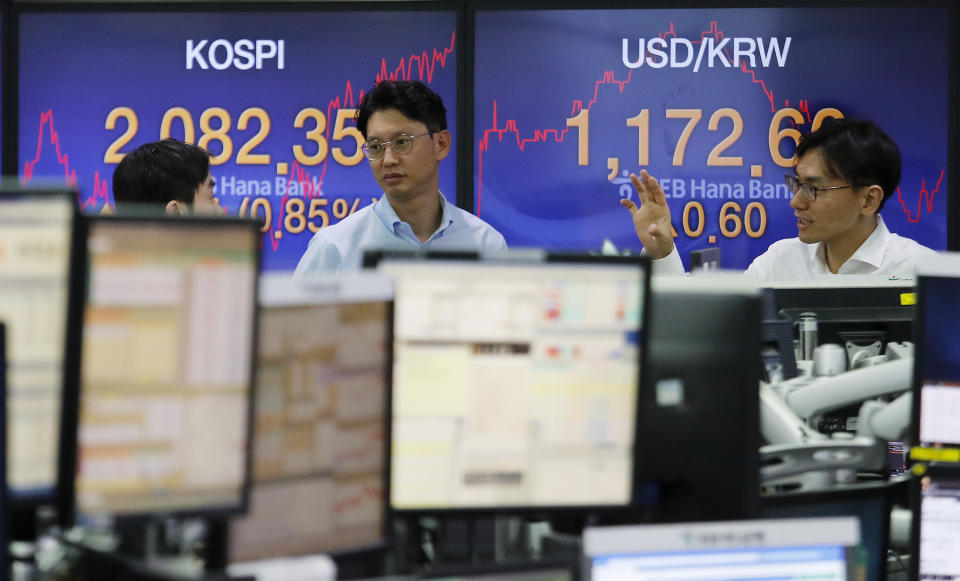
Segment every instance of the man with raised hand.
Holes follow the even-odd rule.
[[[879,213],[899,183],[901,171],[900,153],[894,141],[873,122],[845,119],[828,119],[818,130],[803,136],[797,146],[794,172],[784,177],[793,196],[789,202],[797,219],[798,237],[776,241],[751,263],[745,273],[763,282],[825,279],[835,275],[881,275],[891,278],[912,278],[917,262],[923,257],[937,254],[933,250],[889,231]],[[620,203],[632,213],[635,228],[647,254],[654,260],[654,272],[661,274],[683,274],[683,266],[673,241],[669,208],[660,184],[644,170],[639,177],[631,174],[631,180],[639,195],[640,206],[624,198]]]

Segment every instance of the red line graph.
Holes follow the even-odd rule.
[[[424,52],[419,55],[412,55],[406,60],[401,58],[399,65],[394,68],[392,72],[388,72],[388,66],[385,59],[382,60],[381,68],[376,78],[376,83],[386,79],[395,80],[411,80],[415,62],[418,69],[418,79],[427,83],[431,83],[436,65],[439,64],[441,68],[445,68],[447,59],[454,51],[456,31],[452,32],[449,46],[442,49],[434,49],[431,56]]]
[[[946,172],[941,170],[940,175],[933,190],[927,191],[926,180],[921,180],[921,187],[918,193],[917,206],[915,213],[911,212],[903,198],[901,188],[897,187],[896,192],[898,201],[899,201],[904,212],[907,216],[908,222],[915,223],[919,221],[921,211],[925,204],[927,213],[931,213],[933,210],[934,197],[938,192]]]
[[[335,464],[339,466],[360,461],[368,460],[376,456],[382,450],[384,435],[381,429],[368,430],[364,439],[356,438],[356,440],[351,442],[352,446],[346,447],[338,452],[335,456]]]
[[[483,132],[478,144],[478,181],[476,195],[476,212],[479,217],[481,211],[483,172],[483,154],[489,150],[491,137],[495,136],[498,142],[503,142],[505,133],[515,133],[518,146],[521,152],[531,143],[545,142],[552,137],[554,142],[563,142],[569,130],[565,125],[562,129],[550,128],[535,128],[530,131],[530,137],[522,137],[516,119],[507,119],[501,127],[499,123],[499,103],[494,99],[491,127]],[[624,92],[626,86],[632,82],[632,69],[628,69],[625,80],[617,80],[615,71],[609,70],[603,71],[600,79],[594,82],[593,96],[584,107],[582,100],[573,99],[571,109],[571,115],[575,115],[585,108],[589,109],[598,102],[599,88],[604,85],[616,85],[620,94]],[[740,71],[749,76],[752,83],[759,86],[770,104],[771,112],[776,112],[775,96],[773,90],[768,88],[765,81],[759,78],[755,70],[748,68],[745,61],[740,64]],[[708,29],[700,32],[700,39],[690,44],[701,44],[705,38],[712,37],[715,42],[723,41],[725,34],[719,27],[717,21],[711,21]],[[658,33],[658,38],[665,39],[670,36],[677,37],[675,23],[671,21],[666,31]],[[808,121],[812,120],[809,108],[809,103],[805,100],[799,100],[798,108]],[[784,107],[789,107],[789,100],[784,100]],[[731,51],[724,49],[725,54],[729,57]]]
[[[25,185],[32,181],[36,165],[43,156],[45,127],[49,130],[49,144],[53,146],[58,163],[63,169],[66,186],[77,187],[77,171],[71,168],[68,154],[62,152],[59,133],[55,130],[54,115],[53,110],[47,110],[41,114],[38,132],[37,145],[34,158],[30,161],[24,163],[24,168],[22,182]],[[78,201],[82,210],[91,207],[96,207],[98,201],[107,202],[109,189],[106,180],[101,178],[98,169],[94,175],[94,186],[92,196],[86,200],[82,199],[78,191]]]
[[[752,83],[759,85],[770,103],[772,113],[776,111],[773,91],[767,88],[765,81],[757,78],[756,71],[747,67],[745,60],[740,65],[740,70],[744,73],[750,75]],[[719,29],[717,21],[711,21],[709,29],[705,31],[701,31],[699,41],[691,41],[691,44],[698,44],[708,37],[713,37],[715,42],[722,41],[725,37],[725,33]],[[658,34],[658,38],[665,39],[671,36],[677,38],[678,36],[675,29],[675,23],[671,21],[668,30]],[[725,48],[724,53],[729,57],[731,52]]]
[[[365,485],[357,494],[343,498],[333,503],[333,510],[334,514],[340,516],[344,513],[350,510],[371,502],[382,502],[383,498],[383,491],[381,487]]]
[[[429,84],[438,68],[445,68],[449,57],[454,52],[456,43],[456,31],[452,31],[449,45],[401,58],[396,66],[390,67],[386,58],[382,58],[376,77],[376,83],[386,79],[397,80],[417,79]],[[77,186],[77,170],[71,167],[69,155],[63,152],[59,135],[54,126],[54,112],[50,110],[41,113],[35,157],[24,164],[22,183],[27,184],[33,179],[36,165],[42,159],[46,144],[53,146],[58,164],[62,167],[67,186]],[[319,166],[319,176],[315,183],[310,171],[297,162],[293,162],[288,171],[285,191],[290,191],[292,183],[296,183],[298,189],[307,199],[322,195],[322,186],[330,156],[328,155]],[[99,170],[95,170],[93,193],[84,199],[78,192],[79,201],[82,208],[91,208],[109,202],[109,187],[106,179],[101,178]],[[329,101],[326,109],[327,119],[331,119],[331,113],[341,108],[352,108],[364,95],[362,89],[356,97],[350,80],[345,83],[344,92]],[[282,198],[276,218],[277,231],[281,230],[285,218],[286,202],[290,195],[285,194]],[[279,247],[279,240],[270,231],[267,236],[274,251]],[[329,144],[333,123],[328,122],[324,136]],[[43,139],[48,134],[49,140]]]
[[[411,55],[406,58],[401,58],[398,65],[390,70],[386,58],[381,59],[380,67],[376,77],[376,83],[386,79],[395,80],[410,80],[414,78],[414,68],[416,68],[417,79],[428,83],[432,82],[436,67],[445,68],[448,58],[455,50],[456,32],[452,31],[449,46],[439,49],[433,49],[431,53],[424,51],[418,55]],[[322,187],[330,157],[328,154],[320,165],[320,174],[315,183],[310,172],[296,161],[291,165],[288,173],[284,195],[281,200],[275,223],[276,230],[266,233],[274,252],[278,249],[280,241],[273,232],[281,232],[286,212],[286,204],[292,184],[296,183],[302,197],[309,199],[322,195]],[[328,102],[326,110],[327,120],[331,119],[331,113],[342,108],[353,108],[364,96],[363,90],[355,97],[351,82],[347,80],[342,97],[339,95]],[[330,140],[332,123],[328,123],[325,134],[328,144]]]

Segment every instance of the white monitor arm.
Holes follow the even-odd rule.
[[[760,448],[762,465],[761,480],[764,484],[776,484],[799,479],[802,485],[821,487],[840,481],[851,481],[859,469],[881,469],[886,465],[887,441],[901,439],[909,425],[910,413],[910,388],[913,371],[912,349],[901,347],[888,351],[888,360],[874,365],[827,377],[800,377],[774,385],[760,384],[761,432],[768,445]],[[864,401],[860,411],[857,434],[836,434],[831,438],[813,429],[807,421],[827,412],[853,405]],[[889,404],[875,399],[904,391],[908,392]]]
[[[791,380],[782,384],[781,392],[788,407],[802,418],[810,418],[831,411],[876,398],[896,394],[909,390],[912,381],[913,357],[886,362],[845,372],[835,376]]]

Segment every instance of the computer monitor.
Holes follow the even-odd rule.
[[[807,282],[802,284],[768,284],[774,296],[773,301],[778,317],[797,323],[803,313],[812,313],[816,316],[817,344],[834,343],[845,347],[850,361],[856,363],[856,351],[876,345],[878,354],[883,353],[887,343],[913,340],[912,326],[915,314],[915,294],[914,281],[901,279],[887,280],[877,277],[846,276],[826,281]]]
[[[918,272],[917,285],[918,308],[917,309],[913,391],[915,404],[914,409],[915,442],[924,447],[949,447],[960,448],[960,424],[957,420],[960,409],[960,334],[956,331],[960,325],[960,312],[957,308],[957,298],[960,294],[960,253],[940,256],[938,261]]]
[[[819,579],[837,581],[860,580],[863,567],[858,561],[856,549],[860,542],[860,524],[854,516],[812,518],[728,521],[707,523],[699,522],[587,528],[583,533],[584,579],[591,581],[618,581],[628,579],[723,579],[730,581],[765,579]]]
[[[956,548],[960,543],[960,430],[957,426],[957,414],[960,410],[960,338],[957,333],[960,319],[956,301],[960,287],[960,254],[950,252],[920,265],[917,270],[917,299],[916,342],[913,385],[913,441],[917,444],[910,452],[911,461],[929,461],[930,465],[918,464],[913,467],[915,473],[923,475],[915,489],[912,501],[913,513],[912,548],[915,579],[960,579],[960,560]]]
[[[544,511],[625,506],[633,500],[634,454],[648,296],[649,261],[642,257],[569,256],[538,252],[521,252],[480,259],[383,255],[376,268],[394,277],[395,293],[390,505],[394,511],[424,512],[458,510]]]
[[[7,478],[13,505],[29,505],[54,502],[57,470],[57,455],[60,426],[60,404],[64,381],[71,379],[63,373],[68,340],[70,277],[79,273],[79,259],[74,241],[77,212],[75,191],[62,188],[25,188],[14,183],[2,182],[0,186],[0,318],[7,326],[8,406],[10,420],[7,425]]]
[[[960,578],[960,552],[956,551],[960,543],[960,471],[934,468],[916,481],[914,489],[912,545],[911,549],[913,570],[910,578],[920,580],[939,580]]]
[[[7,362],[6,355],[7,351],[6,344],[6,328],[4,323],[0,320],[0,493],[0,545],[6,549],[0,552],[0,581],[6,581],[9,577],[9,567],[7,557],[9,550],[7,543],[9,519],[7,511],[8,493],[6,466],[6,424],[8,419],[7,412]]]
[[[245,511],[248,496],[250,430],[260,233],[254,220],[227,218],[86,216],[84,222],[88,255],[78,390],[65,397],[61,467],[61,519],[67,522],[98,522],[102,519],[186,515],[228,515]]]
[[[891,507],[895,498],[907,496],[907,483],[903,481],[898,483],[878,482],[837,487],[833,489],[811,492],[794,492],[766,495],[761,498],[761,517],[766,518],[833,517],[842,516],[856,517],[861,525],[861,537],[860,548],[866,574],[863,581],[885,581],[887,577],[887,562]]]
[[[314,553],[335,553],[384,545],[385,535],[386,427],[391,366],[392,280],[373,272],[294,282],[287,272],[261,277],[258,343],[258,363],[251,504],[247,515],[232,522],[230,533],[230,561],[238,562]]]
[[[638,475],[640,491],[652,500],[645,502],[653,511],[646,517],[658,522],[686,520],[718,520],[757,516],[759,489],[759,387],[761,363],[761,301],[758,289],[741,275],[704,275],[693,277],[654,277],[651,301],[646,383],[641,400],[638,442]]]

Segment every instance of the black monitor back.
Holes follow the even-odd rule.
[[[665,279],[655,279],[650,308],[648,354],[638,429],[638,495],[652,506],[651,518],[658,522],[747,518],[756,516],[758,508],[759,397],[761,328],[761,300],[759,294],[734,286],[729,289],[717,288],[718,282],[695,281],[691,278],[665,283]]]
[[[886,579],[887,549],[890,524],[890,511],[893,504],[906,504],[909,486],[907,481],[876,482],[822,491],[789,493],[764,496],[761,501],[761,513],[764,518],[822,517],[835,516],[857,516],[861,526],[861,540],[860,549],[863,553],[861,561],[866,564],[866,581],[882,581]]]
[[[850,340],[859,345],[880,341],[883,347],[889,342],[911,341],[913,337],[913,322],[915,314],[914,297],[914,287],[912,281],[900,281],[897,285],[778,287],[773,289],[775,310],[781,319],[797,322],[802,313],[812,312],[817,316],[818,330],[818,344],[833,343],[844,345]]]

